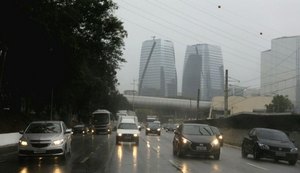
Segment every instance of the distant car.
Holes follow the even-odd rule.
[[[22,136],[19,141],[18,148],[18,155],[21,162],[25,157],[35,156],[39,157],[48,156],[59,156],[64,159],[66,159],[67,155],[71,153],[71,134],[72,130],[67,128],[64,122],[60,121],[36,121],[29,124],[25,131],[19,131]]]
[[[181,157],[185,155],[213,156],[215,160],[219,160],[220,156],[220,145],[219,141],[212,131],[209,125],[204,124],[184,123],[183,123],[176,129],[173,141],[173,154],[179,156],[177,157]]]
[[[213,131],[213,132],[217,137],[220,143],[221,148],[223,145],[223,136],[219,129],[218,128],[214,126],[210,126],[212,131]]]
[[[72,128],[73,134],[88,134],[89,132],[89,127],[87,127],[87,126],[83,124],[78,124],[80,125],[76,125]]]
[[[161,130],[160,123],[156,123],[152,122],[153,123],[148,123],[145,133],[146,135],[151,134],[156,134],[160,136],[161,134]]]
[[[165,129],[168,133],[169,131],[174,132],[176,129],[178,125],[176,124],[168,124],[165,128]]]
[[[116,138],[116,145],[119,145],[121,141],[122,142],[135,142],[136,145],[139,145],[139,140],[140,132],[138,128],[137,123],[129,119],[128,120],[124,120],[118,125],[116,133],[117,133]]]
[[[252,154],[255,160],[256,159],[257,160],[261,158],[272,158],[276,161],[281,160],[286,160],[291,165],[295,165],[297,161],[298,155],[298,150],[285,133],[279,130],[264,128],[253,128],[248,134],[248,136],[244,137],[242,144],[242,150],[241,148],[242,158],[246,158],[248,154]]]

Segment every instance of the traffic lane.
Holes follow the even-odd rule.
[[[160,140],[162,136],[158,136],[154,135],[145,136],[144,130],[141,131],[139,146],[137,146],[133,143],[123,143],[120,145],[116,145],[115,148],[116,148],[113,154],[112,160],[110,162],[109,173],[138,173],[140,172],[147,173],[158,172],[156,173],[165,172],[177,172],[177,169],[170,164],[169,158],[162,154],[161,155],[162,148],[160,148]]]
[[[111,135],[72,135],[72,153],[66,161],[64,161],[56,157],[42,158],[32,158],[28,159],[21,163],[18,160],[17,151],[9,152],[4,154],[1,160],[0,164],[0,168],[1,172],[15,173],[18,172],[24,173],[45,172],[53,172],[66,173],[70,172],[74,173],[85,172],[104,172],[100,171],[106,168],[109,155],[112,150],[111,148],[112,144]]]
[[[183,158],[179,158],[175,156],[173,156],[172,151],[172,146],[170,146],[172,140],[174,135],[169,133],[165,133],[160,140],[160,148],[166,148],[160,153],[170,158],[170,162],[182,172],[199,172],[199,169],[204,172],[226,172],[224,173],[233,172],[243,172],[247,173],[258,172],[279,172],[277,173],[284,172],[288,172],[290,173],[299,172],[300,168],[299,161],[295,166],[291,166],[285,161],[274,162],[272,159],[262,159],[258,161],[254,160],[250,154],[246,160],[241,157],[241,151],[239,148],[226,146],[222,147],[221,152],[221,156],[220,160],[213,160],[213,158],[208,158],[194,157],[188,156]],[[166,144],[167,141],[171,142],[168,144]],[[155,143],[155,139],[151,142]]]

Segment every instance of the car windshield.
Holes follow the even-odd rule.
[[[148,126],[150,128],[159,128],[160,126],[160,124],[156,123],[149,123]]]
[[[258,131],[257,134],[258,138],[263,139],[273,140],[282,141],[289,141],[289,139],[285,133],[279,131],[267,130],[260,130],[262,131]]]
[[[196,135],[211,136],[213,135],[213,133],[209,127],[210,126],[206,126],[192,125],[184,125],[183,128],[183,134],[190,135]]]
[[[93,119],[95,123],[108,123],[109,119],[109,116],[106,114],[94,114],[94,119]]]
[[[213,133],[219,135],[220,133],[219,129],[215,127],[211,126],[211,129]]]
[[[118,127],[118,129],[138,129],[137,125],[133,123],[121,123]]]
[[[61,133],[62,130],[60,124],[58,123],[33,123],[31,124],[30,124],[25,133]]]

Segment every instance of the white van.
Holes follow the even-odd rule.
[[[134,118],[122,118],[119,123],[117,128],[116,141],[116,145],[119,145],[121,141],[122,142],[135,142],[136,145],[139,145],[139,140],[140,132],[138,128],[138,126]]]

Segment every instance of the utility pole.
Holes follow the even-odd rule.
[[[132,95],[133,99],[132,97],[132,111],[134,111],[135,107],[134,108],[135,104],[134,100],[135,94],[135,84],[136,80],[134,78],[132,85],[133,83],[133,88]]]
[[[51,101],[50,114],[50,120],[54,119],[53,118],[53,89],[52,87],[51,94]]]
[[[197,100],[197,115],[196,119],[199,120],[199,119],[200,111],[199,113],[200,109],[199,107],[200,95],[200,89],[198,89]]]
[[[224,97],[224,117],[227,118],[228,116],[228,71],[226,68],[225,75],[225,82]]]
[[[0,92],[1,94],[2,86],[2,82],[4,74],[4,72],[6,57],[8,48],[6,47],[4,47],[4,48],[0,50],[0,57],[3,57],[1,68],[0,77]]]

